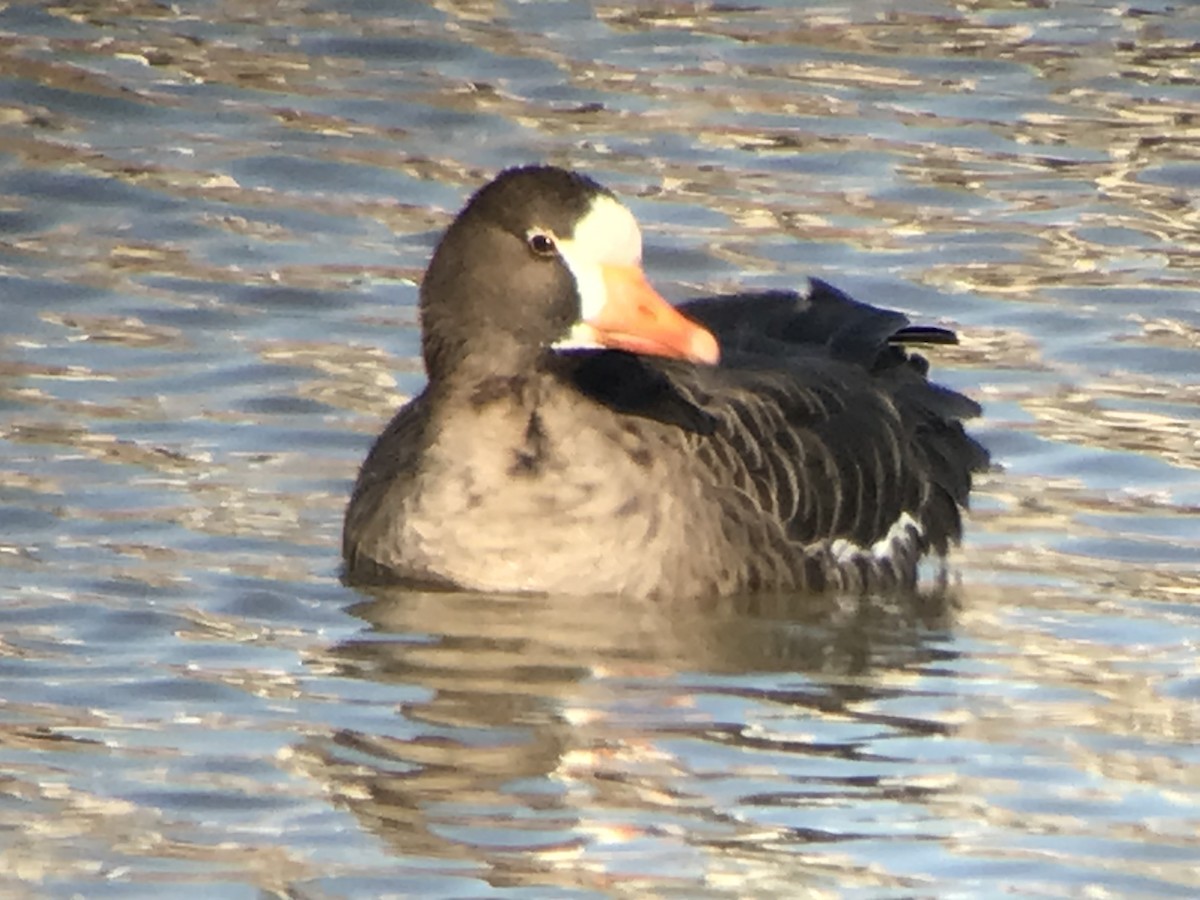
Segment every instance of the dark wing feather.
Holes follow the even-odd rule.
[[[755,506],[780,522],[791,540],[806,544],[843,538],[866,548],[882,538],[905,510],[917,517],[922,491],[922,467],[913,463],[902,419],[885,394],[867,390],[870,375],[843,364],[811,360],[803,367],[803,379],[796,371],[772,372],[752,369],[680,370],[675,378],[680,391],[719,422],[715,435],[694,441],[694,450],[713,473],[717,484],[732,484],[754,499]]]
[[[888,350],[896,345],[957,343],[957,336],[948,329],[925,325],[912,325],[904,314],[858,301],[820,279],[812,278],[805,293],[779,290],[694,299],[680,305],[680,309],[713,331],[721,342],[722,349],[781,356],[789,354],[789,345],[818,345],[826,347],[832,357],[873,370],[880,366],[895,365],[907,359],[907,354]]]
[[[718,419],[717,433],[694,441],[696,451],[713,471],[716,483],[734,484],[752,499],[755,507],[778,519],[791,540],[804,544],[845,539],[865,549],[880,541],[906,511],[919,523],[923,533],[917,552],[932,547],[941,553],[962,534],[959,507],[966,505],[973,473],[988,466],[988,453],[965,433],[960,420],[980,414],[979,406],[965,396],[926,380],[927,362],[904,348],[907,343],[954,343],[954,333],[937,327],[912,326],[903,314],[869,306],[814,278],[807,294],[773,292],[694,300],[680,308],[716,333],[724,355],[717,369],[658,363],[687,401]]]
[[[788,581],[782,574],[804,567],[799,580],[810,588],[821,588],[834,567],[859,569],[859,583],[913,583],[917,559],[930,548],[943,554],[961,535],[960,507],[966,506],[973,473],[988,466],[988,453],[964,431],[961,421],[981,412],[974,400],[927,380],[928,363],[906,345],[954,343],[956,336],[946,329],[911,325],[904,315],[857,301],[815,279],[806,295],[779,291],[693,300],[680,308],[715,333],[722,348],[722,364],[711,367],[611,351],[564,352],[555,363],[578,390],[615,411],[679,428],[684,444],[710,474],[713,489],[724,491],[722,528],[734,546],[742,547],[747,587]],[[867,551],[890,534],[906,512],[918,525],[894,545],[893,558],[848,555],[832,560],[840,540]]]
[[[622,351],[579,350],[555,354],[554,363],[577,390],[615,411],[674,425],[686,431],[702,434],[711,434],[716,426],[715,418],[684,397],[661,371],[649,364],[645,358]]]

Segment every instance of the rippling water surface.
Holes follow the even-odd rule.
[[[1200,307],[1200,6],[1159,2],[651,3],[131,3],[10,3],[0,11],[0,888],[3,896],[372,897],[1193,896],[1200,887]],[[786,287],[817,273],[862,298],[960,329],[962,344],[935,355],[938,376],[986,404],[977,429],[999,464],[982,480],[950,593],[901,605],[798,598],[668,604],[352,591],[338,583],[340,515],[359,459],[394,407],[421,386],[414,286],[438,233],[469,192],[504,166],[536,159],[582,168],[619,192],[644,222],[650,275],[671,298],[740,285]]]

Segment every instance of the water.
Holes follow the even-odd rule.
[[[361,897],[1192,896],[1200,887],[1200,392],[1200,306],[1194,296],[1200,245],[1200,7],[1162,3],[905,3],[592,6],[584,3],[9,4],[0,19],[0,895],[18,897]],[[959,328],[963,344],[936,353],[938,376],[986,404],[976,429],[999,463],[981,482],[950,594],[896,606],[793,598],[673,604],[356,592],[338,583],[340,517],[359,459],[394,407],[421,386],[414,287],[438,233],[468,193],[505,165],[537,159],[582,168],[619,192],[644,222],[650,277],[673,299],[734,286],[787,287],[814,273],[861,297]]]

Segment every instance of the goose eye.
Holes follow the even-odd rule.
[[[542,232],[531,232],[527,238],[527,244],[535,255],[546,257],[554,255],[556,251],[555,241],[548,235]]]

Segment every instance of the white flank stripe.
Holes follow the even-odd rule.
[[[869,557],[878,562],[888,561],[899,551],[909,549],[923,533],[921,526],[911,514],[906,511],[892,524],[885,536],[869,547],[864,547],[844,538],[840,538],[832,542],[829,547],[830,553],[839,563],[848,562],[865,557]]]

